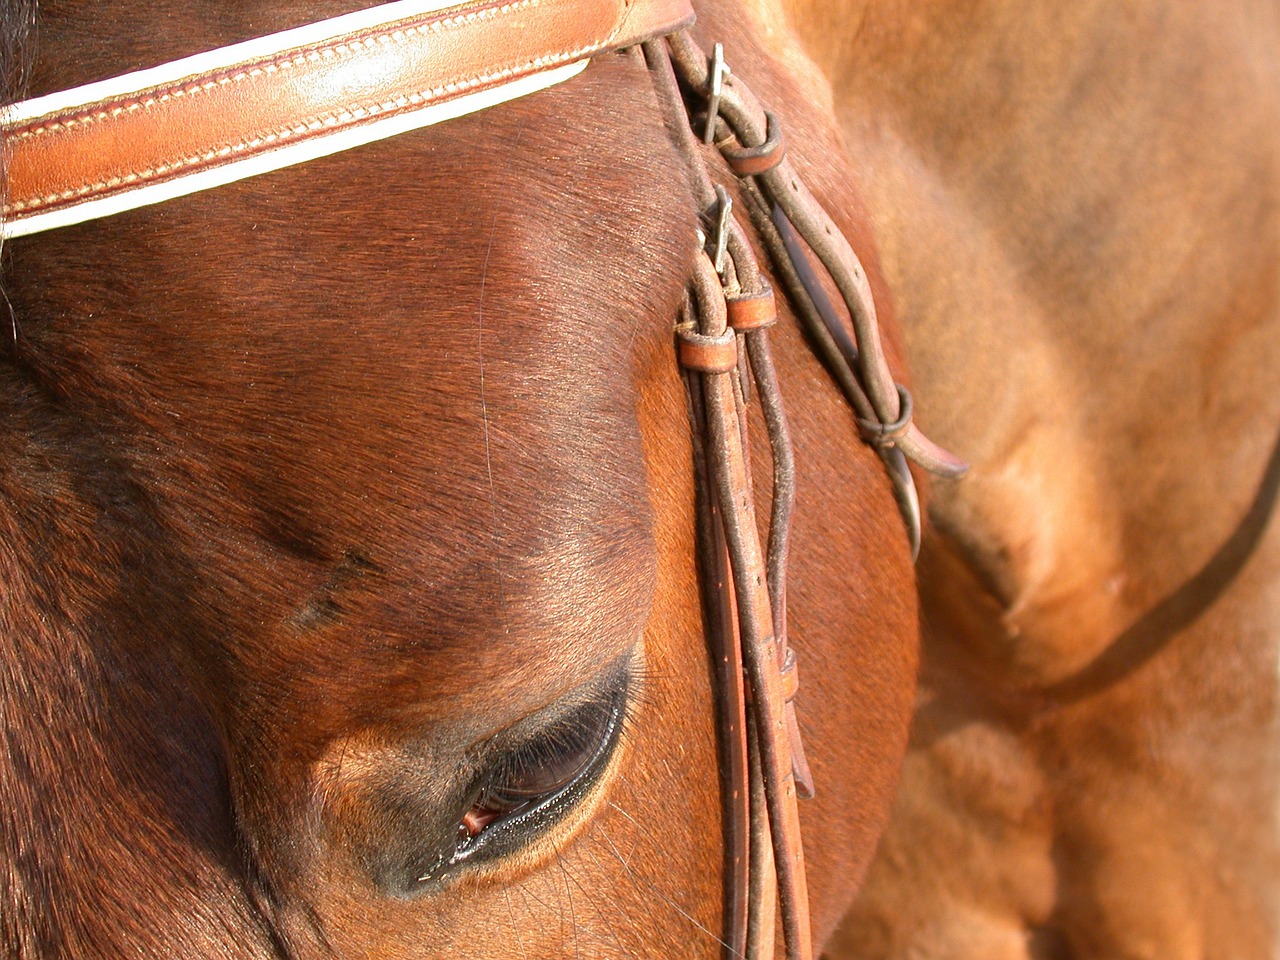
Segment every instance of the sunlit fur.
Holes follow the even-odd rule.
[[[1280,635],[1280,526],[1275,519],[1280,399],[1280,8],[1271,0],[1028,3],[1015,0],[794,0],[792,19],[832,84],[847,149],[863,175],[886,273],[897,296],[924,427],[974,465],[961,483],[936,483],[921,570],[927,637],[921,702],[895,821],[836,957],[1007,960],[1087,958],[1275,958],[1280,937],[1280,767],[1276,748]]]

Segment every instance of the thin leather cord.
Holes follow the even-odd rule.
[[[771,600],[774,606],[774,629],[778,644],[785,657],[787,647],[786,590],[786,570],[789,551],[789,530],[795,501],[794,490],[795,463],[789,428],[766,330],[745,334],[747,350],[769,432],[780,438],[780,442],[772,443],[775,495],[772,502],[768,546],[768,564]]]
[[[795,657],[788,644],[787,609],[787,571],[791,524],[795,501],[795,467],[793,447],[766,330],[759,330],[746,335],[747,348],[768,429],[773,460],[774,491],[767,548],[768,585],[773,614],[773,623],[780,661],[785,666],[789,655]],[[794,702],[788,700],[786,704],[793,773],[799,795],[806,800],[815,796],[815,787],[800,735]]]
[[[746,957],[750,960],[770,960],[775,954],[777,901],[776,869],[771,832],[766,829],[751,831],[750,846],[753,869],[747,890],[748,900],[752,907],[748,914]],[[757,738],[755,721],[748,717],[748,728],[751,734],[749,777],[750,802],[753,810],[762,810],[767,805],[760,754],[755,746]]]
[[[725,944],[729,957],[748,957],[749,905],[754,901],[740,894],[751,887],[755,856],[750,828],[750,794],[742,789],[749,781],[751,764],[742,660],[738,639],[728,554],[703,440],[705,416],[700,377],[686,368],[683,372],[690,423],[696,485],[697,537],[702,601],[716,679],[718,733],[726,814],[723,818],[727,881],[724,888]],[[693,323],[691,305],[683,310],[686,323]]]
[[[755,331],[744,336],[762,400],[774,463],[774,487],[768,550],[771,599],[775,607],[775,636],[784,657],[787,649],[785,602],[786,563],[789,552],[789,534],[794,503],[794,459],[789,432],[765,331]],[[701,146],[693,136],[685,109],[671,110],[670,106],[680,102],[677,82],[669,59],[659,41],[645,45],[646,60],[655,74],[655,85],[661,85],[661,97],[681,153],[692,168],[691,176],[698,199],[706,205],[716,199],[715,187],[706,169]],[[759,291],[765,284],[745,233],[735,219],[729,222],[728,250],[739,290]]]
[[[834,306],[827,303],[820,308],[815,301],[825,299],[825,291],[820,285],[812,291],[802,280],[770,212],[770,205],[753,182],[748,181],[743,183],[743,192],[749,216],[775,267],[775,274],[782,283],[794,311],[812,338],[824,363],[859,417],[873,417],[874,410],[857,380],[854,368],[846,362],[849,350],[856,350],[842,324],[833,327],[824,320],[824,311],[834,312]]]
[[[792,743],[798,742],[793,711],[782,695],[782,661],[775,639],[767,571],[756,535],[741,415],[745,392],[722,374],[704,373],[702,396],[707,415],[708,449],[721,452],[708,460],[719,501],[735,587],[739,631],[748,672],[756,721],[751,742],[758,759],[765,803],[751,805],[750,819],[753,855],[748,887],[742,894],[749,900],[747,955],[760,956],[772,948],[761,940],[770,926],[760,914],[773,903],[771,876],[762,851],[771,846],[789,958],[808,960],[812,955],[807,898],[793,772]],[[682,104],[665,49],[656,44],[646,47],[646,59],[653,68],[655,82],[680,152],[701,167],[704,162],[690,131]],[[725,287],[705,254],[697,254],[692,284],[702,338],[712,340],[725,330]],[[760,293],[763,285],[748,243],[734,220],[726,222],[729,263],[724,271],[730,287],[742,292]],[[691,175],[696,195],[709,202],[715,195],[714,185],[704,170]],[[774,480],[788,483],[792,472],[784,468]],[[777,442],[775,417],[769,431],[772,442]],[[739,942],[738,932],[730,929],[727,941]],[[767,403],[780,403],[774,391]],[[758,288],[744,292],[744,283]],[[785,524],[777,528],[785,539]]]
[[[787,645],[785,605],[785,587],[789,537],[794,501],[794,458],[789,429],[774,368],[767,329],[758,329],[743,334],[769,434],[773,460],[774,484],[768,547],[771,600],[774,606],[774,630],[781,652],[785,656]],[[736,219],[731,226],[728,245],[730,258],[736,270],[739,291],[759,292],[767,287],[752,249]],[[735,292],[726,285],[729,293]]]
[[[778,891],[789,960],[809,960],[812,956],[803,850],[800,844],[795,784],[791,768],[790,743],[767,589],[762,573],[765,567],[754,524],[754,511],[742,464],[744,457],[732,404],[732,392],[722,374],[704,375],[709,448],[724,451],[726,455],[712,460],[712,475],[724,510],[722,514],[738,601],[739,625],[757,720],[755,741],[759,748],[778,879]],[[713,335],[724,322],[711,304],[698,303],[699,309],[708,308],[703,316],[703,335]],[[696,275],[718,279],[710,260],[700,255],[696,260]],[[753,817],[754,830],[760,821]]]
[[[757,762],[743,685],[744,673],[735,609],[736,602],[717,491],[712,480],[703,375],[686,369],[685,376],[689,391],[696,468],[706,509],[699,509],[700,566],[704,592],[716,595],[705,607],[721,612],[707,628],[715,650],[716,674],[716,699],[722,723],[721,766],[724,829],[726,836],[726,879],[724,929],[725,955],[731,960],[754,955],[749,933],[759,927],[755,915],[766,894],[761,885],[773,880],[758,857],[759,841],[753,826],[758,808],[752,802],[750,766]],[[682,159],[696,201],[705,208],[715,197],[697,144],[687,134],[687,118],[665,47],[658,41],[643,44],[643,53],[668,130]],[[705,334],[708,328],[690,301],[682,325],[698,325]]]
[[[858,376],[859,364],[857,344],[840,321],[840,314],[813,270],[793,227],[778,207],[774,205],[766,218],[767,227],[781,249],[796,284],[805,292],[814,312],[815,327],[821,330],[823,339],[831,345],[833,365],[846,373],[841,383],[858,420],[878,420],[874,405],[863,388]]]
[[[881,348],[875,309],[864,270],[856,255],[799,178],[788,159],[784,158],[775,168],[758,177],[766,192],[803,234],[811,247],[830,272],[850,310],[862,349],[862,359],[859,370],[873,405],[882,419],[895,420],[898,414],[896,389]],[[767,117],[749,90],[734,76],[725,80],[719,103],[720,114],[745,148],[763,145],[767,138]],[[696,91],[702,92],[705,87],[707,56],[684,31],[669,36],[668,41],[679,76]]]
[[[809,191],[785,156],[775,167],[756,176],[768,198],[777,205],[821,261],[841,293],[852,318],[858,347],[857,373],[880,422],[891,423],[899,417],[899,395],[884,355],[871,291],[863,267],[846,240]],[[762,146],[768,139],[768,117],[743,82],[730,76],[725,82],[719,99],[720,113],[745,148]],[[931,472],[946,476],[959,476],[968,467],[961,461],[925,439],[914,426],[897,442],[910,459]],[[704,94],[707,57],[685,31],[668,36],[673,62],[682,80],[694,90]]]
[[[753,959],[771,954],[775,893],[789,960],[812,958],[806,883],[796,798],[813,792],[792,700],[798,684],[794,655],[787,643],[785,572],[794,489],[794,465],[788,429],[766,331],[775,320],[772,297],[743,229],[731,214],[728,194],[713,182],[706,166],[706,147],[695,139],[680,91],[681,81],[696,97],[707,93],[709,61],[684,33],[645,44],[644,53],[674,144],[687,166],[693,193],[703,210],[704,249],[695,254],[689,312],[677,332],[681,362],[687,367],[700,482],[710,487],[699,499],[719,509],[700,528],[700,541],[725,544],[715,557],[704,556],[704,577],[720,582],[716,624],[732,621],[732,636],[721,637],[723,649],[739,643],[748,678],[749,706],[730,726],[746,733],[746,782],[738,765],[726,783],[726,818],[746,817],[751,841],[745,871],[739,851],[732,851],[730,882],[747,901],[741,909],[726,896],[726,944],[731,956],[742,948]],[[922,518],[906,454],[939,472],[958,473],[964,464],[924,440],[912,424],[910,396],[889,374],[867,277],[853,250],[804,185],[785,157],[785,137],[776,118],[763,112],[743,84],[726,83],[704,126],[721,136],[715,146],[739,178],[742,199],[805,326],[853,408],[859,432],[883,460],[905,522],[913,555],[918,549]],[[747,407],[754,378],[773,455],[773,493],[767,555],[761,550],[752,496]],[[813,269],[809,251],[819,259],[839,291],[853,325],[853,338]],[[725,752],[740,758],[740,735],[722,737]],[[738,709],[721,690],[722,714]],[[725,549],[732,584],[723,583]],[[736,822],[725,829],[728,837],[739,837]],[[718,685],[729,686],[734,678],[721,673]],[[734,331],[725,325],[731,311]]]
[[[863,438],[875,448],[886,468],[906,529],[913,559],[918,555],[923,520],[914,479],[905,461],[906,456],[932,472],[956,477],[968,466],[926,439],[911,421],[910,395],[893,380],[885,358],[869,283],[855,252],[807,188],[785,156],[785,140],[776,117],[765,113],[743,82],[728,77],[715,101],[718,114],[705,122],[721,136],[715,142],[730,165],[741,171],[749,207],[789,289],[803,288],[806,295],[797,295],[797,304],[826,361],[856,412],[855,422]],[[667,37],[675,70],[693,93],[705,95],[709,82],[702,70],[710,62],[685,31]],[[812,268],[800,237],[824,266],[841,295],[853,324],[854,340],[850,340],[837,313]],[[764,225],[760,209],[769,209],[772,225]]]

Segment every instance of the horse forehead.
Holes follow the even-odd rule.
[[[239,326],[255,345],[231,377],[210,376],[237,424],[228,434],[258,437],[253,459],[222,447],[218,467],[247,489],[282,527],[273,534],[318,538],[329,567],[309,565],[298,589],[280,592],[281,621],[300,628],[289,644],[313,665],[299,681],[332,692],[333,677],[352,677],[350,703],[392,683],[416,711],[448,693],[564,689],[637,640],[650,594],[649,494],[635,408],[636,344],[664,345],[682,286],[676,266],[682,245],[643,206],[665,212],[676,205],[659,195],[670,183],[627,168],[642,161],[591,156],[573,130],[549,133],[536,114],[555,107],[554,94],[529,117],[496,115],[476,124],[479,142],[449,135],[392,143],[363,172],[403,201],[364,203],[360,231],[333,230],[353,209],[316,202],[344,179],[344,163],[308,172],[314,179],[294,195],[293,204],[313,205],[315,259],[283,256],[290,232],[273,228],[252,257],[263,286],[251,298],[266,315],[288,318],[258,333]],[[184,279],[206,290],[192,302],[233,306],[248,280],[243,258],[232,276]],[[583,215],[627,179],[634,205],[601,226]],[[595,70],[562,103],[615,86],[622,63]],[[524,141],[521,159],[481,160],[484,143]],[[350,556],[365,557],[376,574],[344,580],[341,573]],[[567,148],[574,154],[559,166],[568,183],[536,169]],[[345,629],[323,629],[332,605],[352,611]],[[279,664],[277,636],[246,663]],[[457,196],[464,165],[472,175],[466,197]],[[638,247],[648,250],[644,270],[635,269]],[[287,279],[272,264],[293,263]],[[423,150],[440,162],[425,170]]]
[[[102,222],[97,228],[52,234],[26,249],[38,267],[66,280],[37,295],[53,300],[72,321],[29,331],[31,350],[66,371],[77,356],[104,388],[102,402],[130,414],[152,403],[163,431],[203,452],[206,466],[311,508],[360,496],[392,506],[412,500],[439,529],[489,513],[544,514],[538,530],[636,491],[632,346],[663,342],[682,289],[681,269],[693,242],[691,206],[679,174],[652,160],[670,154],[642,65],[613,55],[562,89],[307,166]],[[100,248],[107,260],[85,255],[86,246]]]
[[[240,409],[226,425],[263,438],[262,453],[308,478],[285,488],[320,510],[320,498],[380,495],[386,505],[415,509],[428,541],[456,532],[475,540],[478,525],[494,550],[523,537],[527,547],[628,514],[645,492],[635,412],[636,354],[664,344],[683,286],[682,269],[693,233],[677,176],[647,169],[666,145],[639,65],[616,57],[594,66],[568,88],[385,144],[362,155],[330,158],[298,174],[284,195],[273,185],[246,183],[231,197],[199,197],[204,246],[212,235],[236,256],[193,259],[184,255],[192,234],[182,233],[153,290],[190,319],[181,332],[196,342],[154,348],[156,366],[211,357],[205,388],[230,392],[220,409]],[[239,355],[231,365],[219,361],[230,343]]]
[[[54,287],[31,294],[61,319],[24,330],[24,347],[55,376],[75,378],[83,402],[114,411],[106,422],[136,447],[142,484],[163,494],[167,526],[206,572],[197,588],[207,609],[218,611],[234,682],[288,689],[315,712],[318,736],[347,723],[341,709],[358,702],[430,703],[431,683],[492,691],[523,687],[537,673],[546,689],[568,687],[638,638],[651,588],[648,494],[634,405],[635,354],[666,348],[694,235],[692,205],[681,172],[657,162],[672,155],[640,61],[612,54],[562,88],[368,148],[17,245],[14,278],[57,276]],[[353,680],[336,697],[334,677]]]

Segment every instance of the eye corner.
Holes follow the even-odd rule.
[[[517,744],[508,747],[488,765],[478,783],[474,800],[457,822],[457,845],[451,862],[460,865],[501,859],[541,840],[577,813],[606,777],[625,736],[631,704],[630,672],[623,671]]]

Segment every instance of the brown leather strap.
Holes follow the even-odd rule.
[[[780,123],[772,113],[766,113],[767,123],[766,140],[758,146],[737,148],[726,146],[721,146],[721,152],[730,167],[736,175],[741,177],[762,175],[775,168],[785,157],[785,140]]]
[[[816,318],[819,326],[811,330],[828,363],[839,371],[836,377],[861,419],[884,425],[884,430],[859,425],[863,436],[875,435],[877,450],[893,483],[914,557],[919,548],[922,521],[914,480],[905,461],[909,459],[935,474],[958,477],[968,465],[926,439],[910,419],[910,409],[903,411],[902,395],[888,366],[880,336],[875,304],[864,268],[850,244],[817,201],[782,150],[782,135],[776,118],[766,113],[741,79],[725,71],[715,96],[719,120],[716,143],[731,163],[752,156],[779,156],[777,162],[744,177],[744,190],[755,195],[768,214],[752,218],[766,236],[766,243],[784,264],[783,274],[796,279],[803,318]],[[673,62],[681,81],[698,97],[710,97],[713,76],[722,73],[683,30],[667,38]],[[835,285],[852,320],[856,349],[849,343],[838,315],[824,307],[827,298],[800,243],[792,242],[798,232]],[[770,242],[769,232],[777,234],[777,242]]]
[[[766,816],[755,817],[756,830],[767,827],[771,833],[788,956],[794,960],[809,960],[812,956],[806,883],[790,748],[792,742],[763,554],[759,543],[751,489],[732,385],[728,374],[705,374],[703,382],[709,449],[715,451],[712,472],[730,554],[742,646],[754,709],[755,745],[758,750],[766,800]],[[714,275],[714,269],[705,254],[698,254],[696,270]]]
[[[750,735],[748,730],[744,668],[738,636],[735,595],[717,497],[714,492],[706,446],[705,415],[700,375],[686,368],[684,376],[686,382],[696,484],[699,578],[707,633],[715,669],[716,712],[724,809],[722,820],[725,849],[724,911],[727,955],[738,959],[746,956],[750,901],[741,892],[749,889],[751,870],[761,869],[751,854],[750,813]],[[688,305],[682,326],[697,324]]]
[[[174,180],[364,126],[419,111],[450,100],[506,84],[668,32],[693,20],[689,0],[493,0],[468,4],[330,37],[325,42],[290,48],[170,82],[83,103],[63,94],[6,108],[2,134],[9,157],[3,217],[12,224],[35,215]],[[81,88],[91,97],[112,82]],[[39,114],[42,102],[62,103],[60,108]],[[135,75],[144,82],[155,70]],[[348,18],[334,18],[339,30]]]

